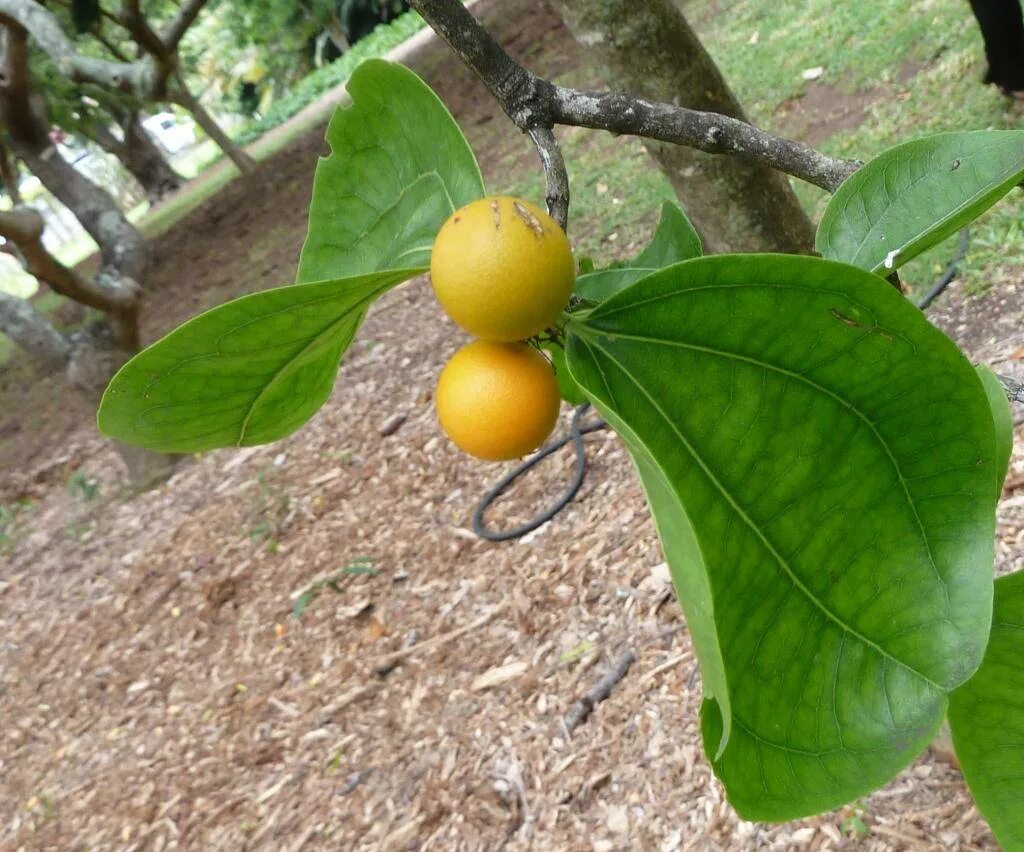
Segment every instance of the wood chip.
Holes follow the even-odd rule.
[[[479,691],[494,687],[521,676],[529,669],[529,663],[525,661],[517,661],[495,668],[491,669],[476,678],[471,685],[471,691]]]

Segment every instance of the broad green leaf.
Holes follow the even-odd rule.
[[[425,271],[421,268],[389,271],[297,287],[289,286],[247,295],[195,317],[134,357],[118,371],[106,390],[97,416],[100,431],[111,437],[156,451],[187,453],[228,446],[242,446],[273,442],[298,428],[317,411],[330,394],[342,355],[351,341],[370,303],[396,284]]]
[[[976,674],[950,696],[949,721],[955,751],[965,778],[980,812],[984,815],[1000,844],[1009,852],[1024,850],[1024,571],[996,580],[992,632],[982,665]]]
[[[660,220],[652,241],[637,258],[602,270],[589,272],[578,277],[574,289],[575,294],[590,301],[601,301],[622,290],[636,281],[663,267],[702,255],[701,240],[679,205],[666,200],[662,206]]]
[[[678,598],[683,609],[701,668],[704,695],[706,699],[715,698],[724,709],[725,726],[713,752],[720,753],[726,746],[730,731],[729,697],[722,655],[715,629],[712,595],[702,552],[687,514],[667,475],[639,436],[633,433],[625,419],[595,396],[592,400],[604,419],[624,440],[640,477],[669,567]],[[580,339],[580,345],[586,347],[587,343]]]
[[[299,263],[297,282],[305,283],[383,270],[427,266],[433,241],[444,220],[456,209],[484,195],[483,182],[474,155],[456,123],[435,94],[414,73],[400,65],[380,60],[368,60],[358,67],[346,85],[353,105],[336,111],[328,127],[327,138],[332,154],[318,163],[314,180],[307,236]]]
[[[996,501],[1000,498],[1009,468],[1013,447],[1014,432],[1013,425],[1013,417],[1006,394],[1006,390],[996,375],[986,365],[977,365],[976,370],[983,384],[991,409],[995,427],[996,445]]]
[[[574,381],[568,370],[565,359],[565,352],[563,347],[553,344],[546,344],[541,347],[552,363],[561,398],[571,405],[575,406],[586,402],[586,396]]]
[[[1024,131],[972,131],[944,133],[905,143],[886,151],[863,166],[840,186],[827,205],[817,232],[816,248],[824,257],[845,262],[884,275],[938,243],[978,217],[1024,179]]]
[[[690,260],[653,274],[568,324],[567,360],[573,376],[599,409],[620,429],[641,473],[698,649],[710,694],[703,712],[705,747],[736,811],[749,820],[784,820],[821,812],[865,794],[892,777],[927,745],[945,714],[947,692],[968,678],[982,659],[991,613],[996,443],[990,406],[978,375],[955,346],[881,278],[845,265],[803,256],[731,255]],[[714,615],[693,619],[689,606]]]

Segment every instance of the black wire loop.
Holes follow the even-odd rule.
[[[956,254],[942,275],[923,298],[917,302],[917,307],[924,311],[936,299],[956,276],[959,264],[965,256],[969,245],[970,235],[969,229],[965,228],[960,231],[960,237]]]
[[[606,424],[602,419],[584,424],[583,419],[590,407],[589,403],[584,403],[575,409],[568,434],[544,447],[515,468],[486,493],[476,508],[472,518],[472,527],[475,534],[489,541],[504,541],[521,537],[548,522],[573,499],[584,481],[586,464],[583,435],[606,428]],[[561,496],[545,510],[521,525],[507,530],[495,531],[487,528],[483,516],[492,503],[518,478],[570,442],[574,443],[575,467],[573,479]]]

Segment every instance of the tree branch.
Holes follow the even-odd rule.
[[[26,207],[10,211],[0,211],[0,235],[16,246],[27,271],[51,287],[54,291],[82,304],[103,311],[109,315],[119,342],[128,347],[138,346],[137,319],[141,290],[135,282],[124,277],[113,279],[110,274],[101,274],[91,279],[63,265],[52,256],[42,244],[44,221],[39,213]]]
[[[188,0],[180,9],[176,16],[168,25],[161,37],[165,50],[169,52],[175,51],[179,43],[202,9],[207,4],[208,0]]]
[[[551,113],[556,123],[606,130],[616,133],[639,136],[691,147],[712,154],[732,154],[766,165],[831,192],[863,164],[859,161],[833,158],[797,141],[789,140],[761,130],[746,122],[720,114],[687,109],[668,104],[652,102],[619,93],[590,93],[554,86]]]
[[[25,300],[0,291],[0,330],[26,351],[35,363],[47,370],[55,370],[64,366],[71,354],[71,347],[68,341],[45,316]]]
[[[115,62],[79,54],[53,14],[33,0],[0,0],[0,23],[13,30],[26,30],[42,50],[48,54],[60,71],[75,82],[90,82],[147,99],[160,95],[163,80],[152,57],[145,57],[135,62]]]
[[[539,153],[546,180],[546,204],[549,215],[559,224],[563,231],[567,231],[567,224],[570,194],[568,175],[559,144],[551,128],[539,127],[530,129],[529,133]]]
[[[771,134],[733,118],[635,98],[627,94],[589,93],[557,86],[537,76],[513,60],[458,0],[410,0],[410,4],[464,62],[481,79],[516,125],[524,131],[561,124],[599,129],[684,145],[710,153],[735,155],[763,164],[833,192],[843,180],[859,168],[861,162],[830,157],[806,145]]]

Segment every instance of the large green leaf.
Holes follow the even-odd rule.
[[[633,432],[625,419],[595,396],[591,399],[606,421],[625,441],[640,477],[655,523],[700,664],[704,697],[716,700],[723,709],[724,726],[714,757],[724,749],[730,732],[729,694],[722,655],[715,629],[712,595],[702,552],[680,497],[673,488],[668,475],[639,436]],[[581,339],[579,344],[585,348],[588,344]]]
[[[701,240],[680,206],[672,201],[665,201],[662,206],[660,220],[651,243],[634,259],[600,270],[594,271],[578,276],[574,288],[575,294],[590,301],[601,301],[624,289],[636,281],[663,267],[685,260],[700,256],[702,252]]]
[[[982,666],[974,676],[950,696],[949,721],[955,750],[965,778],[980,811],[985,817],[1001,845],[1009,852],[1024,850],[1024,571],[996,580],[992,633]]]
[[[905,143],[886,151],[863,166],[840,186],[828,203],[817,232],[816,248],[824,257],[843,261],[871,271],[886,274],[949,236],[979,216],[1024,179],[1024,131],[969,131],[944,133]]]
[[[732,255],[691,260],[655,273],[568,324],[568,362],[572,375],[610,421],[619,426],[643,478],[702,662],[711,689],[704,711],[705,746],[736,810],[747,819],[782,820],[820,812],[862,795],[888,780],[926,746],[944,716],[947,692],[968,678],[982,659],[991,612],[996,442],[989,403],[977,374],[953,344],[880,278],[845,265],[807,257]],[[694,619],[690,606],[714,616]]]
[[[102,433],[128,443],[163,452],[194,452],[220,447],[260,444],[276,440],[297,429],[315,413],[330,394],[342,355],[352,339],[369,304],[388,289],[425,270],[421,268],[389,271],[295,287],[288,286],[244,296],[193,318],[130,360],[114,377],[103,396],[97,422]]]
[[[474,155],[456,123],[435,94],[411,70],[379,59],[361,63],[346,85],[353,105],[336,110],[326,133],[332,154],[318,163],[314,180],[307,236],[300,259],[296,281],[302,283],[348,276],[380,270],[427,266],[435,234],[452,211],[484,195],[483,181]]]

